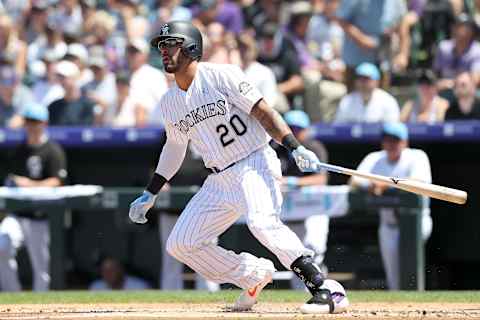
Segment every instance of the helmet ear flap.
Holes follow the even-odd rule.
[[[197,44],[193,43],[190,44],[184,47],[184,51],[186,55],[193,59],[194,57],[195,59],[195,54],[197,50]]]

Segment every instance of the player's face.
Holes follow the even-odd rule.
[[[173,38],[168,38],[163,40],[158,43],[158,48],[160,53],[162,57],[162,61],[166,72],[170,73],[174,73],[178,72],[186,61],[185,60],[186,57],[182,54],[182,49],[181,49],[183,42],[181,39]]]
[[[34,140],[39,137],[43,135],[46,125],[46,123],[41,121],[37,121],[28,119],[25,119],[24,127],[26,132],[27,137]]]
[[[389,160],[393,162],[398,161],[401,155],[402,151],[406,146],[406,144],[407,144],[405,140],[401,140],[395,137],[387,135],[385,135],[382,140],[382,148],[387,152],[387,156]]]

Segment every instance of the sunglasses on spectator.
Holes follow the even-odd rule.
[[[179,46],[183,43],[183,39],[175,38],[168,38],[158,42],[158,50],[167,49],[173,48]]]

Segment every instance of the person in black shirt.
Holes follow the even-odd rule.
[[[467,72],[463,72],[456,77],[454,91],[454,98],[450,101],[450,105],[445,114],[445,120],[469,120],[480,119],[480,100],[476,96],[476,88],[474,80],[471,73]]]
[[[50,281],[49,265],[50,261],[49,248],[49,227],[46,212],[38,210],[25,210],[7,214],[0,224],[0,289],[4,291],[19,291],[21,288],[17,272],[17,265],[15,258],[17,250],[20,246],[25,245],[29,254],[33,270],[33,290],[38,291],[48,290]],[[9,187],[57,187],[63,184],[67,176],[65,153],[57,143],[49,140],[46,131],[49,113],[45,107],[35,104],[31,104],[26,106],[22,114],[25,122],[26,142],[18,146],[13,152],[10,173],[4,183]]]
[[[66,126],[73,125],[82,125],[86,126],[94,124],[94,110],[95,102],[88,98],[85,94],[81,92],[78,79],[80,75],[80,70],[73,62],[64,60],[58,63],[56,67],[56,74],[58,77],[61,85],[65,91],[65,96],[62,98],[51,103],[48,107],[50,114],[50,125]]]
[[[289,222],[288,225],[302,240],[307,248],[313,250],[315,254],[314,261],[320,268],[326,278],[328,271],[326,266],[323,261],[326,249],[329,226],[329,216],[322,214],[309,216],[303,223],[293,222]],[[294,160],[286,150],[277,144],[272,146],[281,162],[284,190],[290,190],[308,186],[319,185],[326,185],[328,181],[328,176],[326,171],[322,171],[317,173],[307,173],[301,172],[295,164]],[[291,127],[292,131],[299,141],[309,149],[315,153],[321,162],[328,162],[328,153],[324,145],[320,142],[310,137],[309,132],[310,120],[308,115],[304,111],[298,110],[293,110],[284,114],[284,121]],[[295,289],[304,289],[302,283],[293,278],[291,284]]]

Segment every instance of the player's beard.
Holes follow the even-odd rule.
[[[180,49],[178,52],[177,52],[172,56],[168,58],[168,62],[164,67],[166,72],[169,73],[173,74],[179,72],[185,64],[187,60],[187,56],[186,58]]]

